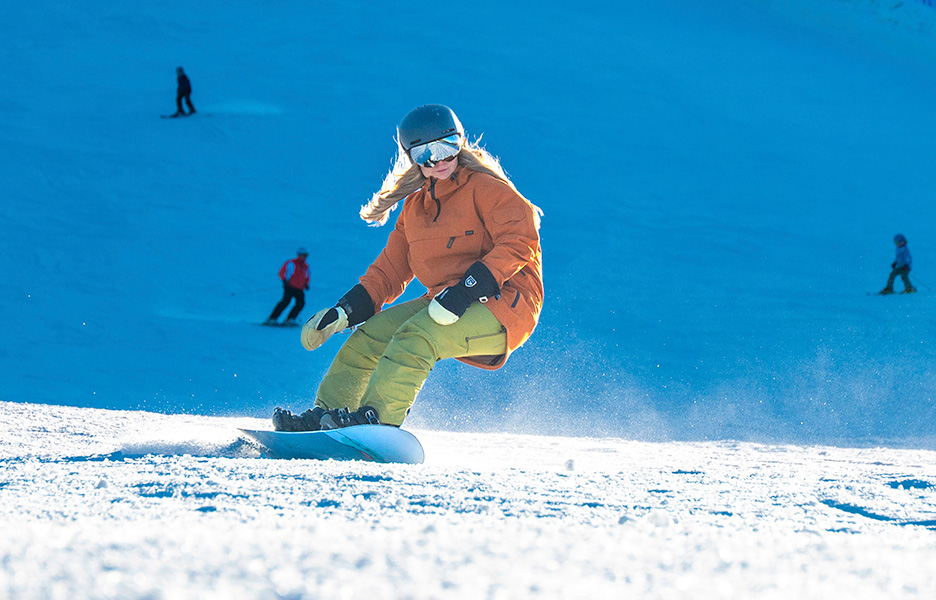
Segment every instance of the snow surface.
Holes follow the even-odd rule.
[[[0,482],[0,595],[12,598],[596,598],[931,598],[936,586],[936,453],[930,451],[765,445],[738,442],[650,443],[612,439],[416,431],[428,454],[424,465],[265,460],[234,434],[234,426],[263,426],[260,419],[205,417],[0,403],[2,478]]]
[[[0,598],[452,598],[577,597],[726,598],[936,598],[936,401],[936,289],[932,289],[936,177],[936,11],[926,3],[853,0],[476,3],[440,6],[235,0],[203,2],[38,1],[0,5],[0,290],[5,316],[0,343]],[[382,247],[389,229],[367,229],[356,215],[391,165],[394,125],[407,110],[426,102],[446,102],[499,157],[521,191],[542,208],[546,302],[539,329],[503,370],[487,373],[452,361],[437,365],[406,422],[427,448],[426,465],[404,466],[261,460],[234,428],[267,426],[272,407],[306,408],[341,339],[308,354],[293,330],[258,327],[280,295],[276,271],[300,244],[311,248],[314,271],[305,317],[347,291]],[[878,297],[893,258],[896,232],[907,234],[915,260],[913,296]],[[186,66],[199,116],[159,120],[174,109],[174,67]]]

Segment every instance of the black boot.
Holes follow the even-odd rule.
[[[290,411],[277,407],[274,411],[272,419],[275,431],[295,432],[316,431],[320,429],[320,420],[325,411],[321,408],[317,406],[310,410],[307,410],[300,415],[294,415]]]
[[[324,430],[337,429],[351,425],[350,413],[347,408],[343,407],[338,409],[332,409],[325,412],[320,421],[320,427]]]
[[[320,423],[321,419],[325,412],[323,408],[316,406],[314,408],[305,411],[300,417],[305,431],[317,431],[321,429]]]
[[[380,424],[379,418],[376,409],[368,406],[363,406],[353,413],[351,413],[352,419],[357,422],[354,424]]]
[[[380,424],[377,411],[373,407],[364,406],[351,413],[348,408],[333,409],[325,412],[322,416],[320,422],[321,429],[335,429],[357,425],[370,424]]]

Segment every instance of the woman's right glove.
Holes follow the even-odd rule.
[[[337,306],[320,310],[305,323],[301,331],[301,341],[304,347],[310,351],[319,347],[334,334],[348,327],[348,318],[343,308]]]
[[[470,305],[477,300],[487,301],[487,297],[496,297],[500,291],[496,280],[491,272],[482,262],[478,261],[471,265],[459,283],[448,287],[437,294],[431,301],[428,307],[428,311],[431,318],[440,325],[447,326],[453,324],[464,315]]]
[[[311,351],[321,346],[329,338],[336,333],[346,328],[360,324],[375,314],[374,304],[365,288],[359,283],[342,297],[334,307],[322,309],[310,318],[304,325],[301,331],[301,342],[306,349]]]

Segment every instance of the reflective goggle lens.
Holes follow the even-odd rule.
[[[419,165],[430,168],[440,162],[454,158],[461,149],[463,138],[457,134],[448,137],[415,146],[409,150],[409,155],[413,163]]]

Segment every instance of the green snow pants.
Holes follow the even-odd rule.
[[[343,345],[318,388],[315,404],[327,410],[344,407],[352,411],[362,406],[369,406],[377,410],[380,422],[399,426],[404,420],[418,393],[436,362],[441,359],[485,355],[500,355],[506,352],[506,330],[491,312],[480,302],[474,302],[457,322],[448,326],[439,325],[428,315],[429,298],[424,297],[387,308],[376,314],[357,328]]]

